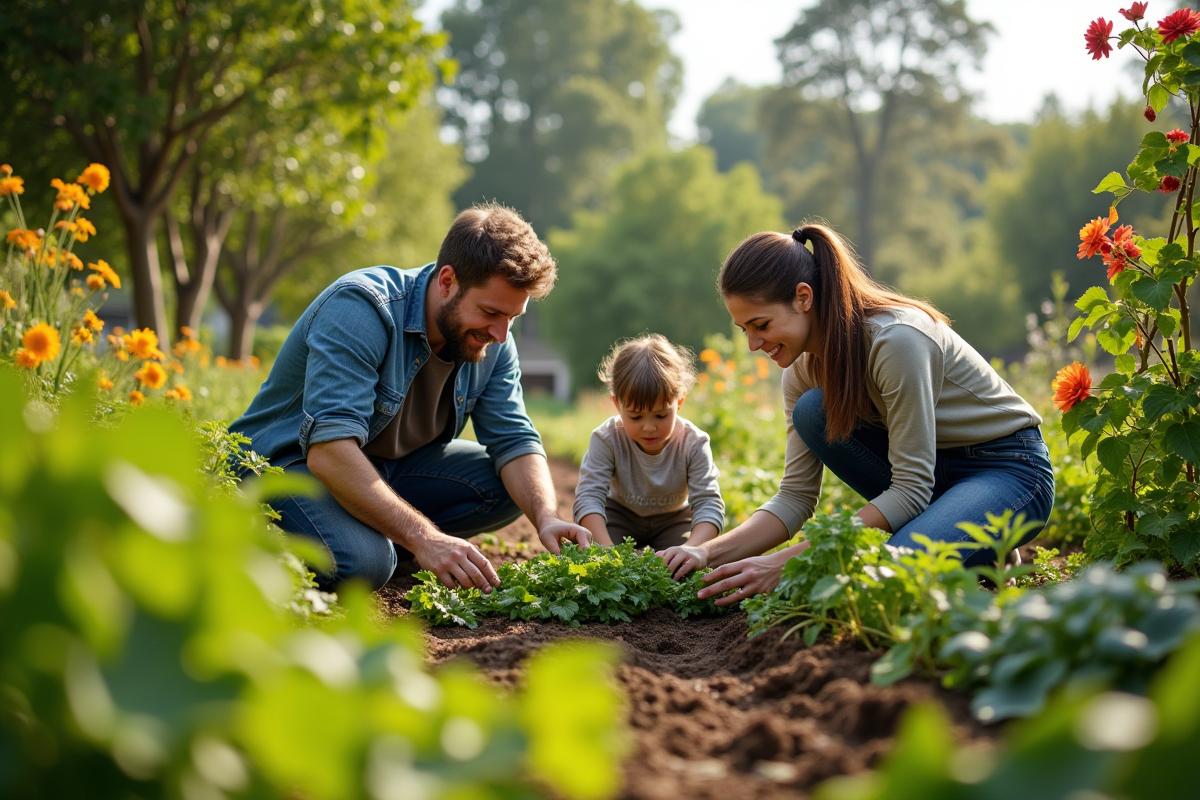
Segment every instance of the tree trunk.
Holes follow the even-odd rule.
[[[172,270],[177,298],[175,334],[184,326],[198,332],[204,310],[211,292],[219,258],[229,230],[233,215],[231,210],[218,211],[214,202],[199,203],[198,191],[194,191],[190,215],[191,236],[193,244],[193,266],[189,269],[178,222],[169,212],[164,216],[168,233],[174,269]]]
[[[265,308],[264,304],[257,302],[237,303],[228,309],[231,324],[229,346],[227,353],[229,358],[245,362],[251,356],[257,324]]]
[[[170,342],[167,326],[167,317],[163,295],[162,281],[155,228],[155,218],[142,215],[121,215],[126,231],[130,262],[136,324],[140,328],[149,328],[155,332],[164,346]]]

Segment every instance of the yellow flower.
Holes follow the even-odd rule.
[[[7,310],[17,307],[17,303],[13,297],[6,291],[0,289],[0,308]]]
[[[66,253],[67,262],[71,268],[71,269],[79,271],[83,270],[84,265],[81,259],[73,253]]]
[[[76,183],[87,186],[89,192],[102,193],[108,188],[110,181],[110,173],[107,167],[98,163],[91,163],[76,179]]]
[[[19,348],[16,353],[16,364],[21,367],[31,369],[36,368],[41,362],[34,354],[23,348]]]
[[[154,331],[148,328],[135,330],[124,337],[125,345],[132,355],[143,360],[154,358],[162,360],[165,356],[158,348],[158,338]]]
[[[0,164],[0,175],[6,176],[11,176],[13,172],[13,168],[9,165],[5,163],[6,164]]]
[[[192,398],[192,394],[186,386],[181,385],[167,391],[163,394],[166,398],[183,402],[189,402]]]
[[[81,208],[86,209],[90,208],[90,200],[83,188],[76,184],[67,184],[55,177],[51,182],[51,186],[58,190],[55,205],[60,211],[69,211],[77,205]]]
[[[714,382],[713,387],[713,391],[718,394],[726,392],[726,384],[724,380],[719,380]]]
[[[101,376],[97,383],[99,389],[103,391],[110,391],[114,386],[113,381],[106,377]]]
[[[45,323],[38,323],[26,331],[22,339],[22,345],[40,361],[53,361],[59,354],[61,343],[59,332],[54,328]]]
[[[81,216],[77,216],[75,221],[77,238],[81,242],[86,242],[90,236],[95,236],[97,232],[92,222]]]
[[[182,363],[177,361],[171,363],[167,365],[171,369],[178,374],[184,374],[185,369]]]
[[[129,360],[129,353],[124,350],[118,350],[115,354],[119,361],[126,362]]]
[[[15,244],[22,249],[35,250],[41,246],[41,240],[36,231],[27,229],[13,229],[8,232],[6,241],[11,244]]]
[[[720,355],[714,350],[710,348],[707,348],[702,350],[698,358],[703,362],[707,363],[712,362],[720,362]]]
[[[765,358],[756,358],[757,372],[758,378],[765,379],[769,377],[769,361]]]
[[[185,338],[190,339],[196,338],[193,330],[188,326],[181,326],[180,331],[181,335]]]
[[[77,325],[72,329],[71,339],[72,343],[78,344],[82,345],[93,341],[93,335],[91,330],[83,325]]]
[[[90,269],[94,270],[103,278],[115,288],[120,289],[121,283],[119,277],[106,261],[99,259],[97,263],[88,265]]]
[[[0,196],[7,196],[11,194],[19,195],[24,193],[24,182],[23,178],[17,177],[5,177],[0,180]]]
[[[152,362],[146,362],[143,367],[133,375],[142,384],[151,389],[160,389],[165,383],[167,379],[167,374],[163,367],[156,363]]]
[[[217,356],[214,363],[218,367],[223,368],[227,366],[227,359],[223,356]]]
[[[133,390],[129,396],[129,402],[135,406],[139,406],[143,404],[145,400],[145,396],[141,391]]]
[[[70,295],[78,297],[84,297],[85,293],[81,287],[77,286],[73,286],[70,291]]]
[[[724,365],[727,371],[732,372],[736,369],[736,362],[732,360],[727,360]]]
[[[92,274],[87,276],[87,287],[93,291],[98,291],[105,288],[106,284],[103,278],[97,274]]]
[[[254,369],[258,369],[261,365],[261,361],[257,356],[251,355],[248,359],[248,363],[250,367]]]
[[[749,386],[753,385],[756,381],[755,376],[749,375],[744,375],[740,378],[743,385]]]
[[[90,308],[85,311],[83,321],[86,326],[92,330],[98,332],[102,330],[105,324]]]

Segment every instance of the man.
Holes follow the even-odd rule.
[[[291,331],[257,397],[230,429],[250,437],[255,450],[289,472],[314,475],[324,490],[316,497],[294,496],[272,500],[283,529],[319,540],[333,553],[333,570],[318,577],[323,588],[354,578],[380,588],[395,572],[399,551],[436,575],[448,587],[476,587],[488,592],[500,582],[493,567],[475,546],[461,538],[503,527],[524,512],[535,525],[545,548],[557,553],[562,539],[588,545],[587,530],[558,518],[555,496],[541,441],[524,409],[517,352],[508,331],[531,297],[539,300],[551,290],[556,274],[555,263],[530,226],[513,210],[489,204],[461,212],[443,241],[436,263],[408,271],[382,265],[348,273],[320,294]],[[457,439],[470,418],[478,443]]]

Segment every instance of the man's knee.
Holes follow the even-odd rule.
[[[804,393],[797,401],[793,409],[792,419],[794,428],[799,436],[810,448],[818,447],[826,441],[826,419],[823,404],[824,397],[822,388],[813,388]]]

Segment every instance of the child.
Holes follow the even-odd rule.
[[[686,542],[696,546],[718,537],[724,525],[724,506],[707,434],[677,413],[696,378],[690,354],[656,333],[615,345],[601,365],[600,376],[610,390],[617,413],[594,430],[581,465],[574,507],[575,522],[590,530],[596,543],[607,546],[629,537],[640,547],[649,546],[657,551]]]

